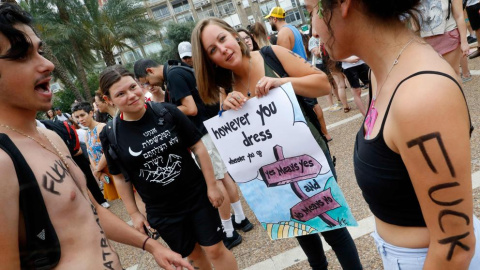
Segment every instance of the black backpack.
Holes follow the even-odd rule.
[[[166,66],[166,72],[164,72],[164,88],[166,91],[166,101],[170,102],[170,91],[169,86],[168,75],[171,71],[179,68],[184,70],[192,74],[193,79],[195,82],[195,88],[198,91],[195,79],[195,73],[193,68],[182,62],[175,60],[168,60],[164,65],[165,68]]]
[[[59,122],[61,121],[44,120],[39,121],[46,126],[46,128],[53,131],[59,135],[65,143],[69,150],[72,157],[78,152],[80,148],[80,144],[79,140],[78,135],[74,127],[70,126],[67,121]]]
[[[113,160],[119,168],[124,177],[126,181],[130,181],[130,177],[126,168],[126,167],[120,159],[118,153],[119,149],[118,148],[117,135],[116,131],[117,123],[119,120],[117,115],[112,120],[107,123],[106,128],[103,129],[109,142],[110,147],[107,151]],[[171,113],[166,109],[164,104],[150,101],[146,104],[152,109],[155,115],[159,118],[157,124],[157,125],[162,126],[164,125],[165,121],[173,122],[173,117]]]

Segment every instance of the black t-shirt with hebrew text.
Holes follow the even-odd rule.
[[[189,119],[173,105],[165,103],[161,104],[169,111],[169,116],[163,116],[163,122],[149,105],[143,117],[137,121],[131,121],[117,120],[117,132],[118,154],[120,161],[124,164],[132,182],[145,204],[148,214],[167,216],[177,215],[189,212],[196,209],[202,202],[208,202],[205,180],[202,173],[189,152],[189,148],[199,141],[202,136]],[[110,173],[114,175],[121,174],[120,168],[106,151],[104,151]],[[109,149],[109,142],[105,132],[106,128],[100,134],[103,149]],[[156,106],[154,102],[152,106]]]

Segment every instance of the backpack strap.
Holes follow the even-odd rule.
[[[0,134],[0,148],[4,150],[11,158],[15,168],[20,189],[19,200],[19,207],[24,219],[26,235],[26,247],[20,251],[21,269],[52,269],[57,265],[60,259],[61,255],[60,243],[54,228],[49,217],[41,192],[34,174],[22,154],[11,140],[6,134]]]
[[[161,126],[163,126],[166,119],[168,123],[169,122],[174,124],[174,120],[173,116],[168,109],[166,109],[165,105],[162,103],[154,102],[150,101],[146,103],[149,105],[147,106],[151,107],[155,115],[159,118],[157,124]]]
[[[168,80],[168,74],[173,70],[177,68],[180,68],[187,71],[192,74],[192,75],[195,79],[195,72],[193,68],[189,66],[185,66],[182,62],[172,60],[168,60],[164,65],[165,68],[166,66],[166,71],[164,74],[164,80],[167,84]]]
[[[288,74],[284,69],[280,61],[276,55],[275,54],[271,46],[265,46],[260,49],[260,52],[263,57],[266,64],[276,73],[281,77],[288,77]]]
[[[107,138],[110,144],[109,145],[108,153],[114,161],[119,168],[124,177],[126,182],[130,181],[130,177],[127,170],[125,166],[119,157],[118,152],[117,134],[116,129],[117,131],[117,121],[119,121],[118,116],[115,116],[111,121],[107,122],[107,127],[105,130]]]
[[[65,120],[63,123],[66,129],[69,136],[70,140],[74,139],[73,144],[74,144],[73,149],[73,154],[75,154],[79,151],[80,147],[80,144],[77,132],[76,132],[75,128],[71,127]]]

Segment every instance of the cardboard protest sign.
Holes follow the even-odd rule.
[[[270,91],[266,97],[249,99],[240,111],[228,110],[219,117],[212,118],[204,122],[213,141],[218,149],[231,176],[238,184],[247,202],[272,239],[278,239],[321,232],[347,226],[358,226],[334,178],[327,160],[324,154],[307,125],[290,83]]]

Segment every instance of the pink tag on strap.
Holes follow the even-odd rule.
[[[378,115],[378,112],[374,106],[375,100],[376,99],[372,100],[372,101],[365,120],[366,131],[365,136],[366,139],[370,139],[372,131]]]

